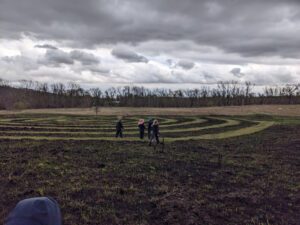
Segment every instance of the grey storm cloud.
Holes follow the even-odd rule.
[[[44,45],[36,45],[33,47],[38,48],[50,49],[54,50],[58,49],[58,48],[52,45],[46,44],[42,44]]]
[[[247,0],[234,1],[230,0],[215,1],[207,0],[125,0],[121,1],[99,0],[82,1],[78,0],[65,1],[61,0],[28,0],[24,1],[14,0],[0,1],[0,39],[20,38],[24,34],[43,40],[54,40],[64,42],[78,48],[82,47],[91,48],[100,44],[128,43],[133,44],[153,40],[175,41],[180,40],[190,40],[201,45],[213,46],[226,52],[236,53],[244,57],[263,56],[279,56],[287,58],[300,58],[299,48],[300,0],[255,0],[251,1]]]
[[[70,57],[74,60],[80,61],[83,65],[91,65],[100,63],[100,60],[92,54],[90,53],[86,53],[78,50],[74,50],[70,52]]]
[[[128,62],[139,62],[148,63],[148,59],[145,57],[136,53],[135,52],[125,48],[116,48],[111,51],[111,54],[117,58],[124,60]]]
[[[233,68],[230,72],[235,76],[239,78],[243,77],[245,74],[243,74],[240,68]]]
[[[188,70],[192,69],[195,65],[195,63],[190,61],[182,60],[180,60],[177,64],[177,65],[186,70]]]
[[[75,61],[71,58],[70,54],[61,50],[52,50],[48,49],[46,52],[44,60],[44,64],[52,64],[56,66],[56,65],[65,64],[73,64],[74,62]]]
[[[82,63],[81,64],[85,66],[90,65],[98,64],[101,62],[100,61],[97,57],[92,54],[77,50],[74,50],[69,53],[59,49],[48,49],[45,54],[44,59],[42,59],[42,63],[44,64],[57,65],[66,64],[70,64],[68,65],[74,64],[74,61],[78,61]]]

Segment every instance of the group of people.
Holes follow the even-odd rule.
[[[155,138],[157,144],[161,143],[160,142],[159,137],[159,123],[157,119],[151,118],[150,118],[147,123],[147,131],[149,142],[150,147],[152,143]],[[145,123],[144,119],[140,119],[138,122],[139,135],[140,139],[144,139],[146,126]],[[119,119],[116,125],[116,138],[120,137],[121,138],[123,137],[123,133],[124,127],[121,119]]]

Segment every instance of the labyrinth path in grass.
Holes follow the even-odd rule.
[[[123,118],[124,130],[124,138],[120,139],[115,138],[115,126],[117,119],[115,116],[90,116],[50,115],[36,114],[34,115],[24,114],[22,115],[8,115],[0,116],[0,139],[6,139],[19,140],[23,139],[34,140],[97,140],[120,141],[139,141],[137,122],[142,117],[136,116],[131,116]],[[155,118],[159,120],[161,135],[166,142],[208,139],[220,139],[252,134],[266,129],[275,123],[271,121],[260,121],[248,120],[241,118],[214,116],[159,116]],[[149,117],[144,117],[146,122]]]

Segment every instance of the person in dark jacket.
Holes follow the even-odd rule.
[[[152,126],[152,134],[150,139],[149,146],[151,146],[152,142],[154,139],[154,138],[156,139],[156,143],[158,144],[160,143],[159,138],[159,125],[158,120],[154,120]]]
[[[140,136],[140,139],[143,139],[144,137],[145,126],[145,122],[144,119],[140,119],[138,123],[139,132]]]
[[[152,134],[152,126],[154,119],[152,118],[151,117],[148,121],[147,127],[148,133],[148,138],[150,141]]]
[[[116,138],[119,137],[121,137],[122,139],[123,135],[123,128],[124,130],[123,124],[121,119],[119,120],[118,121],[116,125]]]
[[[10,213],[6,219],[3,225],[62,225],[62,221],[60,209],[58,204],[55,200],[50,197],[37,197],[35,198],[31,198],[20,201],[16,206]]]

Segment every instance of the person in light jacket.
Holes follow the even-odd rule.
[[[148,138],[150,141],[152,134],[152,126],[154,119],[153,118],[149,118],[147,125],[148,134]]]
[[[154,120],[152,126],[152,134],[150,139],[149,146],[151,146],[153,140],[155,139],[157,144],[159,144],[160,143],[159,138],[159,124],[158,120]]]

